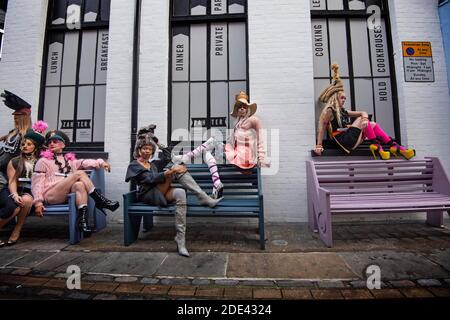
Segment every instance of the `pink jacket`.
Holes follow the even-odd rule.
[[[225,150],[227,161],[244,169],[252,168],[258,164],[264,167],[269,167],[270,165],[266,160],[265,141],[264,136],[260,130],[262,130],[262,124],[259,118],[253,115],[243,121],[235,127],[233,134],[230,138],[230,142],[225,145]]]
[[[65,177],[56,175],[59,171],[58,172],[58,167],[53,159],[51,160],[44,158],[40,158],[36,163],[33,175],[32,176],[32,191],[34,199],[33,204],[39,203],[43,203],[46,198],[46,194],[49,189],[57,183],[66,178]],[[87,169],[98,168],[105,162],[101,159],[93,160],[95,159],[78,159],[74,160],[69,160],[70,167],[72,168],[71,173],[77,170]],[[64,161],[61,155],[61,160],[59,161]]]

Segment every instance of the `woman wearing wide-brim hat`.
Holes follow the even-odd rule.
[[[249,169],[258,165],[264,167],[269,167],[270,165],[266,160],[265,142],[262,133],[261,135],[262,124],[259,118],[255,115],[257,108],[256,103],[249,103],[249,97],[245,92],[241,91],[235,97],[235,102],[231,116],[237,119],[233,132],[224,148],[227,162],[237,166],[242,169]],[[205,155],[205,160],[211,172],[213,183],[213,197],[218,198],[222,197],[223,187],[217,169],[216,161],[211,152],[217,143],[214,138],[211,138],[202,145],[184,155],[174,157],[174,162],[179,163],[186,163],[193,157],[200,156],[203,152]]]
[[[108,199],[95,188],[89,177],[83,170],[85,169],[102,168],[110,172],[111,166],[107,162],[102,159],[76,159],[75,154],[71,153],[63,154],[63,150],[70,142],[69,137],[63,132],[58,130],[54,130],[47,133],[46,138],[47,150],[41,153],[41,157],[36,164],[34,172],[32,176],[32,188],[36,215],[43,216],[45,208],[43,203],[52,204],[66,203],[68,194],[73,192],[76,196],[76,205],[78,209],[78,226],[83,232],[85,236],[89,236],[92,231],[88,223],[88,196],[92,197],[97,208],[101,210],[106,209],[114,211],[119,207],[119,203]]]
[[[10,160],[7,167],[8,183],[10,195],[16,206],[13,215],[7,219],[6,223],[17,216],[17,222],[12,233],[7,242],[2,244],[9,246],[16,244],[20,236],[21,231],[27,217],[31,210],[33,200],[30,181],[36,163],[38,159],[41,148],[45,141],[44,133],[48,127],[46,123],[42,121],[37,121],[27,132],[22,139],[20,155]],[[2,245],[0,240],[0,247]]]

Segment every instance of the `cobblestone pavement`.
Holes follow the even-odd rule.
[[[59,299],[99,299],[104,300],[127,299],[371,299],[450,298],[450,226],[447,216],[444,228],[428,227],[420,220],[341,221],[333,224],[335,242],[333,248],[326,248],[316,234],[309,231],[304,223],[266,223],[267,250],[259,250],[256,225],[252,222],[223,224],[193,223],[188,226],[187,243],[191,258],[180,257],[175,253],[174,228],[161,220],[150,232],[141,234],[137,242],[129,247],[123,246],[121,223],[109,223],[108,228],[71,247],[67,242],[67,222],[60,218],[39,219],[33,217],[28,220],[17,246],[0,248],[0,298]],[[67,268],[72,265],[78,266],[81,271],[81,290],[67,290]],[[371,264],[380,268],[381,289],[368,290],[366,270]],[[2,232],[2,240],[8,233]]]

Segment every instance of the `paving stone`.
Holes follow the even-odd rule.
[[[439,280],[435,279],[419,279],[421,280],[417,280],[417,282],[420,286],[425,287],[437,287],[442,286],[441,282]]]
[[[136,277],[128,276],[126,277],[118,277],[114,279],[115,282],[124,283],[137,282],[138,280],[138,278]]]
[[[55,252],[38,252],[40,251],[35,252],[33,251],[23,257],[8,264],[9,267],[29,268],[33,268],[35,267],[52,256],[56,254]]]
[[[342,289],[341,292],[345,299],[349,300],[364,299],[372,299],[374,298],[368,289]]]
[[[66,280],[69,276],[69,274],[65,273],[57,273],[53,276],[56,278],[66,278]]]
[[[173,296],[193,296],[195,295],[196,287],[188,286],[172,286],[169,291],[168,294],[168,295]]]
[[[141,293],[143,294],[158,295],[166,295],[168,292],[170,288],[170,286],[156,285],[146,285],[143,289]]]
[[[117,293],[139,293],[144,288],[144,284],[132,283],[123,283],[119,285],[114,292]]]
[[[30,274],[31,270],[32,269],[17,269],[13,271],[12,270],[11,274],[18,275],[26,275]]]
[[[424,298],[433,297],[433,294],[429,291],[424,288],[405,288],[400,291],[408,298]]]
[[[328,288],[345,288],[345,286],[343,282],[341,281],[318,281],[317,284],[319,288],[327,289]]]
[[[117,296],[116,295],[108,294],[100,294],[96,295],[93,299],[94,300],[117,300]]]
[[[82,277],[82,280],[96,282],[112,282],[114,281],[114,277],[106,275],[87,275]]]
[[[0,267],[4,267],[11,263],[24,257],[30,253],[29,251],[17,250],[3,250],[3,248],[0,257]]]
[[[64,291],[60,290],[48,289],[44,289],[39,292],[38,293],[39,296],[56,296],[61,297],[64,293]]]
[[[415,287],[416,285],[413,281],[407,280],[394,280],[389,282],[393,288],[398,288]]]
[[[30,272],[29,276],[42,277],[51,278],[49,277],[54,277],[56,273],[52,271],[38,270],[34,269]]]
[[[140,282],[144,284],[157,284],[160,280],[161,279],[153,278],[143,278]]]
[[[10,274],[17,269],[13,268],[0,268],[0,274]]]
[[[316,282],[312,281],[294,280],[276,280],[275,282],[278,286],[283,287],[296,287],[313,288],[316,286]]]
[[[281,299],[282,297],[281,290],[279,289],[253,289],[253,298],[256,299]]]
[[[53,255],[49,258],[44,261],[43,261],[34,267],[34,270],[47,271],[51,271],[55,270],[62,265],[65,264],[66,266],[70,265],[70,262],[73,261],[83,255],[83,253],[79,252],[72,252],[62,251]],[[60,271],[66,272],[67,270],[67,266],[66,268],[66,269]]]
[[[258,286],[269,287],[273,287],[274,285],[274,281],[266,280],[242,280],[244,281],[240,281],[239,285],[246,286]]]
[[[22,284],[24,280],[25,277],[21,276],[6,274],[8,275],[2,275],[0,278],[0,283],[11,284]]]
[[[209,285],[211,284],[211,280],[205,279],[193,279],[192,281],[192,285]]]
[[[450,288],[438,288],[432,287],[427,289],[432,292],[436,297],[445,298],[449,298],[450,296]]]
[[[81,300],[88,300],[91,296],[91,295],[84,293],[78,292],[74,292],[66,296],[70,299]]]
[[[301,300],[309,299],[313,299],[312,295],[309,289],[282,289],[282,295],[284,299]]]
[[[372,295],[377,299],[400,299],[404,298],[404,297],[400,291],[401,290],[395,289],[381,289],[377,290],[371,290]]]
[[[252,289],[248,288],[225,288],[224,295],[225,298],[234,299],[251,299],[252,297]]]
[[[67,284],[66,279],[51,279],[51,280],[46,283],[45,282],[45,287],[58,288],[67,288]]]
[[[201,288],[201,287],[197,289],[195,293],[195,296],[202,297],[219,298],[222,297],[224,292],[224,288]]]
[[[313,289],[312,288],[311,293],[315,300],[316,299],[320,299],[320,300],[324,299],[329,300],[344,299],[344,298],[341,293],[340,290],[324,289]]]
[[[205,253],[201,252],[199,253],[192,253],[188,259],[181,257],[177,254],[169,254],[155,274],[158,276],[191,277],[207,278],[214,277],[224,277],[226,270],[225,271],[228,254],[222,253]]]
[[[98,282],[100,283],[96,283],[91,287],[89,289],[90,291],[94,291],[107,292],[112,293],[119,285],[118,283],[104,282]]]
[[[218,279],[220,280],[215,280],[215,284],[217,285],[226,286],[234,286],[238,285],[239,281],[240,280],[224,279]]]
[[[159,282],[163,285],[187,285],[191,284],[190,280],[189,279],[181,278],[166,278],[164,279],[163,279]]]
[[[351,287],[356,288],[367,288],[367,283],[368,282],[359,280],[357,281],[351,281],[350,283]]]
[[[24,277],[23,279],[23,283],[21,283],[25,286],[42,286],[47,282],[50,280],[46,278]]]

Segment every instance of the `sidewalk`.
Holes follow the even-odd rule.
[[[122,224],[110,223],[106,229],[74,246],[69,246],[67,242],[67,225],[64,218],[39,219],[32,216],[26,223],[21,240],[16,246],[0,248],[0,298],[101,299],[171,299],[186,298],[193,299],[354,299],[450,297],[450,223],[447,215],[445,229],[433,228],[425,225],[424,220],[361,222],[334,222],[335,246],[327,249],[316,235],[309,231],[306,224],[296,223],[266,224],[267,250],[259,250],[256,225],[234,224],[223,225],[211,224],[188,224],[187,245],[192,257],[186,258],[177,255],[174,240],[174,227],[157,223],[152,231],[141,235],[136,243],[128,247],[122,245]],[[382,290],[367,290],[365,269],[370,265],[380,266]],[[70,264],[81,268],[81,290],[70,290],[66,288],[67,268]]]

